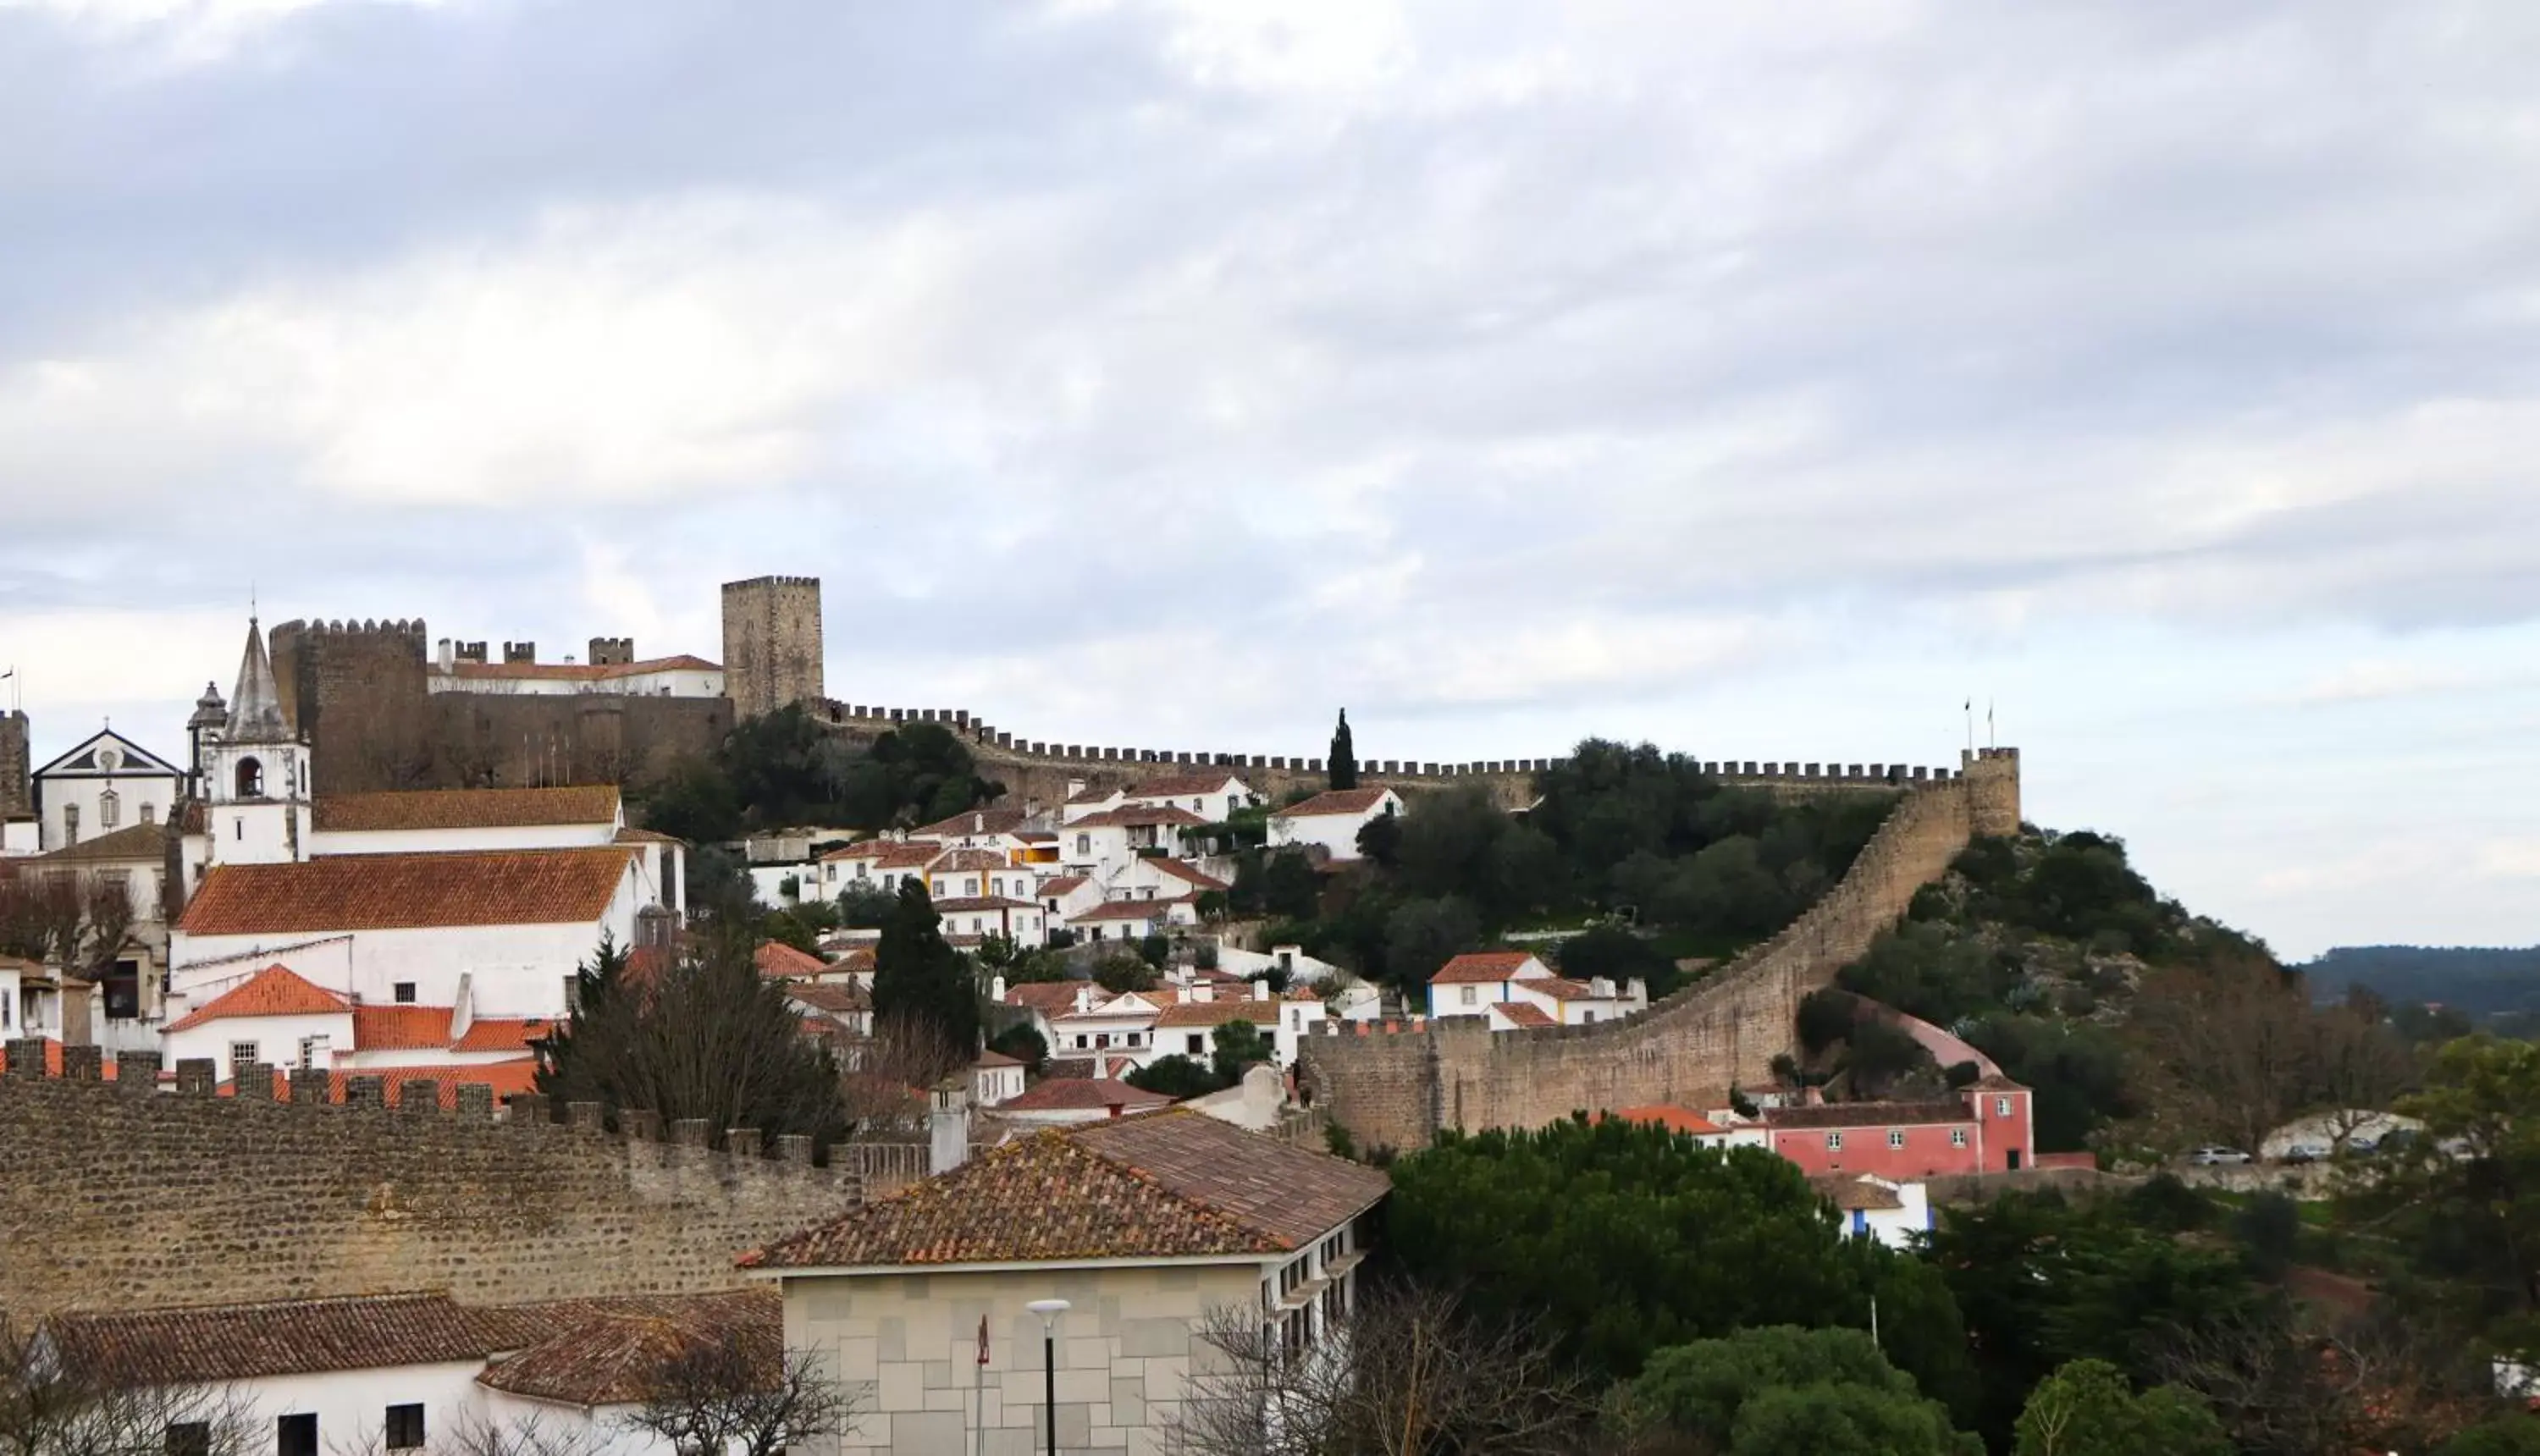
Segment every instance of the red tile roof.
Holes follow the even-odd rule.
[[[409,1293],[125,1312],[56,1314],[46,1326],[56,1346],[72,1366],[112,1383],[204,1384],[276,1376],[474,1360],[491,1352],[487,1336],[470,1314],[442,1293]]]
[[[1168,858],[1153,858],[1145,861],[1148,866],[1162,873],[1183,880],[1199,891],[1223,891],[1230,888],[1229,883],[1206,873],[1184,862]]]
[[[214,866],[183,912],[177,930],[195,936],[258,935],[526,924],[588,924],[600,921],[627,873],[634,850],[614,846],[584,849],[333,856],[293,864]]]
[[[975,897],[957,897],[934,901],[933,906],[940,914],[966,913],[1006,910],[1033,910],[1040,908],[1033,902],[998,896],[979,896]]]
[[[1092,991],[1096,1004],[1110,996],[1108,992],[1089,981],[1062,980],[1010,985],[1005,998],[1007,1004],[1031,1007],[1049,1016],[1072,1011],[1076,1004],[1077,993],[1080,988]]]
[[[346,1013],[354,1008],[350,997],[316,985],[278,963],[263,970],[165,1028],[171,1034],[227,1018],[287,1015],[318,1015]]]
[[[1698,1136],[1719,1136],[1728,1131],[1686,1108],[1661,1104],[1654,1104],[1621,1109],[1606,1115],[1625,1122],[1663,1127],[1671,1131]]]
[[[1158,1028],[1215,1027],[1235,1021],[1248,1021],[1260,1025],[1276,1025],[1281,1018],[1282,1003],[1249,999],[1179,1003],[1161,1007],[1155,1023]]]
[[[1091,876],[1081,875],[1063,875],[1050,878],[1039,886],[1038,893],[1044,899],[1060,898],[1087,884]]]
[[[1180,827],[1200,826],[1212,822],[1183,809],[1169,805],[1160,806],[1128,805],[1084,816],[1071,822],[1070,828],[1098,827],[1143,827],[1163,825]]]
[[[820,858],[820,863],[872,861],[877,868],[889,869],[924,868],[943,853],[941,846],[933,843],[908,843],[896,841],[869,840],[824,854]]]
[[[639,1404],[654,1397],[671,1366],[710,1343],[736,1349],[746,1358],[755,1389],[774,1390],[781,1380],[783,1357],[783,1301],[773,1287],[704,1294],[640,1296],[522,1305],[478,1312],[478,1323],[490,1333],[525,1345],[478,1375],[476,1383],[513,1394],[583,1408]]]
[[[1558,1001],[1570,1001],[1611,998],[1599,998],[1592,988],[1583,983],[1557,976],[1524,979],[1518,983],[1530,992],[1542,995]]]
[[[1869,1177],[1817,1177],[1810,1180],[1819,1193],[1844,1212],[1891,1211],[1904,1209],[1905,1205],[1898,1191]]]
[[[1764,1110],[1761,1120],[1771,1129],[1817,1129],[1840,1130],[1937,1124],[1969,1123],[1978,1120],[1961,1102],[1870,1102],[1866,1101]]]
[[[1519,1029],[1532,1029],[1555,1026],[1560,1024],[1540,1007],[1528,1003],[1497,1003],[1494,1007],[1503,1017]]]
[[[1214,773],[1198,773],[1157,778],[1133,786],[1124,791],[1127,797],[1134,799],[1184,797],[1213,795],[1223,790],[1230,783],[1240,785],[1240,777],[1231,771]]]
[[[836,1015],[871,1009],[870,994],[860,986],[852,984],[799,983],[785,987],[785,995],[793,1001],[829,1014]]]
[[[908,831],[911,838],[952,839],[970,835],[1011,834],[1021,832],[1029,820],[1026,812],[1021,808],[971,810]]]
[[[1105,901],[1082,911],[1075,912],[1067,918],[1072,922],[1098,921],[1132,921],[1166,917],[1173,906],[1186,903],[1186,896],[1167,899]]]
[[[359,1005],[352,1006],[354,1047],[358,1050],[400,1050],[447,1047],[450,1043],[450,1030],[455,1014],[455,1007],[405,1005]]]
[[[771,979],[796,979],[819,975],[830,969],[829,964],[821,958],[780,941],[772,940],[761,941],[753,955],[760,976]]]
[[[1183,1111],[1173,1110],[1026,1136],[823,1226],[800,1232],[741,1258],[742,1267],[774,1269],[845,1268],[1217,1256],[1243,1260],[1293,1251],[1373,1207],[1389,1187],[1383,1173]]]
[[[532,1043],[545,1037],[554,1029],[556,1023],[551,1019],[517,1017],[475,1017],[465,1033],[450,1047],[457,1052],[528,1051]]]
[[[1111,1078],[1050,1078],[1042,1080],[1021,1094],[995,1105],[999,1112],[1079,1110],[1106,1110],[1143,1111],[1167,1106],[1175,1099]]]
[[[1381,787],[1327,791],[1276,812],[1272,817],[1283,818],[1361,815],[1376,807],[1390,791]]]
[[[1453,957],[1430,978],[1430,984],[1487,983],[1509,981],[1529,961],[1537,958],[1527,952],[1517,951],[1472,952]]]
[[[978,849],[956,849],[940,852],[940,856],[929,864],[930,873],[961,872],[997,870],[1009,867],[1006,856],[998,851]]]
[[[615,824],[620,814],[619,791],[610,785],[534,788],[408,791],[327,796],[317,798],[312,809],[314,828],[323,832],[371,832]]]
[[[170,845],[170,832],[167,826],[154,824],[135,824],[35,857],[34,863],[47,865],[82,863],[149,863],[155,866],[164,861]]]

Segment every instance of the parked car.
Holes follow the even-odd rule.
[[[2188,1156],[2188,1162],[2193,1165],[2204,1166],[2248,1164],[2253,1159],[2245,1152],[2225,1146],[2204,1146],[2194,1149]]]
[[[2328,1144],[2306,1142],[2291,1144],[2284,1151],[2281,1160],[2289,1164],[2304,1164],[2328,1159],[2332,1154],[2332,1149]]]

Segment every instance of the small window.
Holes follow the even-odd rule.
[[[109,831],[119,827],[121,814],[121,801],[119,793],[109,788],[100,796],[100,827]]]
[[[244,835],[244,816],[238,816],[233,819],[234,840],[243,841]]]
[[[65,845],[74,845],[78,842],[80,827],[79,805],[75,804],[65,804],[63,814]]]
[[[156,824],[156,809],[154,804],[144,800],[140,805],[138,811],[139,823],[145,826],[151,826]]]
[[[2006,1096],[1996,1098],[1996,1117],[2001,1118],[2008,1118],[2011,1116],[2011,1099]]]
[[[388,1450],[403,1450],[419,1448],[425,1445],[425,1408],[421,1403],[390,1406],[387,1408],[385,1442]]]
[[[330,1040],[327,1035],[314,1035],[301,1038],[298,1044],[298,1066],[305,1071],[323,1066],[327,1058]]]
[[[1075,1044],[1077,1049],[1087,1049],[1089,1039],[1086,1034],[1080,1033],[1076,1035]]]
[[[416,1000],[416,983],[408,982],[401,982],[392,984],[392,999],[395,1004],[404,1005],[414,1004]]]
[[[1081,855],[1090,854],[1091,845],[1090,835],[1081,833],[1076,837],[1076,852]]]
[[[210,1427],[207,1421],[171,1422],[166,1428],[164,1448],[166,1456],[210,1456]]]
[[[1478,1004],[1478,986],[1467,985],[1461,988],[1461,1004],[1465,1005],[1474,1005]]]
[[[964,879],[965,895],[976,897],[979,893],[980,881],[978,877],[974,875]]]
[[[1840,1151],[1843,1146],[1843,1134],[1839,1132],[1833,1132],[1826,1135],[1825,1144],[1828,1151]]]
[[[1201,1034],[1188,1034],[1186,1038],[1186,1050],[1188,1054],[1194,1056],[1203,1055],[1206,1051],[1206,1037]]]
[[[579,985],[578,976],[568,975],[562,978],[562,997],[565,1009],[568,1015],[579,1013]]]
[[[1887,1144],[1892,1149],[1902,1149],[1906,1144],[1906,1135],[1903,1130],[1890,1129],[1887,1135]]]
[[[276,1456],[319,1456],[318,1437],[318,1417],[314,1412],[280,1417],[276,1421],[277,1435]]]
[[[243,1066],[259,1061],[259,1043],[252,1041],[232,1042],[230,1049],[230,1058],[233,1077]]]
[[[1950,1134],[1950,1140],[1952,1147],[1963,1148],[1968,1145],[1967,1137],[1967,1131],[1963,1128],[1953,1128]]]

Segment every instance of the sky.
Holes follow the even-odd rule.
[[[1544,757],[1593,733],[1722,758],[1951,764],[1973,736],[2020,746],[2031,820],[2118,834],[2161,889],[2298,957],[2335,944],[2540,942],[2540,8],[2524,1],[1816,0],[1811,4],[1341,0],[0,0],[0,652],[45,757],[111,721],[170,756],[202,683],[233,678],[246,618],[423,617],[432,635],[720,655],[718,582],[775,572],[823,579],[829,693],[852,702],[962,708],[1034,738],[1317,755],[1342,705],[1366,757]]]

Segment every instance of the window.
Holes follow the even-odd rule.
[[[258,760],[252,757],[240,759],[235,772],[236,797],[240,798],[253,798],[262,797],[264,792],[263,770]]]
[[[1110,1045],[1110,1035],[1106,1033],[1095,1034],[1095,1047],[1107,1049]]]
[[[563,1002],[568,1016],[579,1012],[579,985],[578,976],[569,975],[562,978]]]
[[[970,896],[975,896],[979,895],[980,879],[974,875],[966,878],[964,882],[965,887],[964,894]]]
[[[63,814],[64,836],[66,846],[78,843],[80,824],[79,806],[75,804],[65,804]]]
[[[389,1406],[386,1411],[386,1446],[391,1450],[418,1449],[425,1444],[425,1408],[421,1403]]]
[[[118,792],[108,788],[101,795],[99,804],[100,809],[99,820],[101,829],[111,830],[117,828],[120,822],[121,801]]]
[[[233,819],[234,840],[244,841],[244,816],[238,816]]]
[[[276,1456],[319,1456],[318,1438],[318,1419],[315,1413],[281,1416],[277,1421],[277,1437]]]
[[[154,804],[144,800],[140,805],[138,811],[139,823],[145,826],[150,826],[156,824],[156,809]]]
[[[1827,1149],[1831,1151],[1840,1151],[1843,1146],[1843,1134],[1839,1132],[1833,1132],[1826,1135],[1825,1144]]]
[[[1205,1054],[1207,1038],[1201,1034],[1188,1034],[1186,1038],[1186,1050],[1189,1055],[1196,1056]]]
[[[394,1003],[400,1005],[414,1004],[416,1000],[416,983],[408,982],[401,982],[392,984],[392,998]]]
[[[1478,987],[1471,985],[1467,985],[1461,988],[1461,1004],[1468,1006],[1478,1005]]]
[[[236,1075],[240,1068],[259,1061],[259,1043],[252,1041],[239,1041],[231,1044],[230,1053],[232,1075]]]
[[[2008,1118],[2011,1116],[2011,1099],[2006,1096],[1996,1098],[1996,1117],[2001,1118]]]
[[[165,1429],[165,1456],[210,1456],[210,1430],[208,1421],[171,1422]]]
[[[1090,834],[1080,833],[1076,838],[1076,852],[1080,855],[1090,854],[1091,850]]]
[[[1963,1128],[1953,1128],[1950,1134],[1950,1140],[1952,1147],[1963,1148],[1968,1145],[1967,1139],[1967,1131]]]
[[[1089,1037],[1083,1033],[1076,1034],[1075,1044],[1076,1048],[1082,1050],[1088,1048]]]
[[[314,1069],[323,1065],[327,1056],[330,1039],[327,1035],[313,1035],[300,1038],[298,1045],[298,1067],[304,1070]]]
[[[1890,1149],[1902,1149],[1906,1144],[1906,1135],[1903,1130],[1891,1129],[1887,1135],[1887,1144]]]
[[[1583,1008],[1582,1015],[1582,1024],[1592,1023],[1595,1019],[1594,1010]]]

